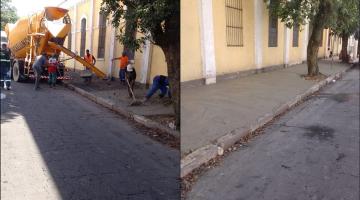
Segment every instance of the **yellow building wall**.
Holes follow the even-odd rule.
[[[226,37],[226,17],[225,0],[213,0],[214,28],[214,35],[216,62],[216,70],[218,75],[226,74],[254,68],[254,5],[253,1],[246,0],[242,1],[243,5],[243,21],[242,19],[243,27],[243,47],[231,47],[227,46]]]
[[[90,54],[93,54],[97,61],[95,65],[96,67],[107,74],[109,70],[109,61],[113,58],[110,58],[111,44],[111,30],[112,32],[111,24],[108,22],[107,24],[105,44],[105,51],[104,58],[98,58],[99,34],[99,14],[101,6],[101,0],[96,0],[94,4],[93,21],[93,25],[91,28],[90,25],[91,9],[90,11],[91,4],[91,0],[90,1],[80,2],[77,6],[77,17],[75,20],[75,7],[68,8],[70,17],[72,22],[76,24],[76,41],[71,41],[76,43],[76,51],[79,55],[80,51],[81,32],[80,34],[81,26],[81,19],[85,14],[86,18],[87,27],[86,32],[86,42],[85,49],[90,49]],[[152,82],[153,77],[160,74],[167,75],[167,67],[164,54],[161,49],[157,46],[153,44],[153,49],[151,61],[150,81]],[[137,73],[137,81],[141,80],[141,68],[143,64],[143,54],[139,50],[135,54],[135,69]],[[123,45],[116,40],[115,41],[115,48],[114,57],[121,57],[123,50]],[[119,70],[119,60],[113,61],[112,76],[118,78]],[[70,60],[65,63],[67,67],[73,69],[74,64],[74,60]],[[85,69],[79,62],[75,62],[75,69],[82,70]],[[67,43],[68,39],[66,39],[63,46],[67,47]],[[92,28],[92,38],[90,38],[90,31]],[[90,42],[92,42],[92,50],[90,47]],[[138,34],[138,38],[142,36],[141,34]]]
[[[320,58],[324,58],[326,53],[326,49],[327,39],[326,37],[328,32],[328,29],[324,29],[323,34],[322,46],[320,48],[319,46],[318,57]]]
[[[300,63],[304,60],[302,60],[302,56],[305,46],[304,48],[303,41],[305,33],[304,28],[305,27],[300,26],[299,28],[298,45],[299,46],[295,47],[293,45],[293,27],[290,31],[289,50],[289,65],[294,64]]]
[[[157,75],[163,75],[167,76],[167,65],[166,61],[165,56],[162,50],[159,46],[153,45],[152,55],[151,66],[150,79],[150,83],[152,83],[153,78]],[[154,59],[155,58],[157,59]]]
[[[262,67],[272,66],[276,65],[280,65],[284,63],[284,24],[280,22],[282,21],[278,18],[278,38],[277,47],[270,47],[268,46],[269,40],[269,10],[264,5],[263,16],[263,28],[262,26],[263,32],[263,47],[262,56],[263,58],[262,63]]]
[[[181,37],[180,43],[181,41],[181,68],[180,70],[181,74],[181,82],[203,78],[203,74],[201,52],[200,26],[199,1],[195,0],[181,0],[181,23],[180,27]]]

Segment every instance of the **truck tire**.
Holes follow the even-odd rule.
[[[17,82],[20,82],[24,80],[24,63],[21,61],[15,61],[13,67],[12,74],[13,72],[13,80]]]

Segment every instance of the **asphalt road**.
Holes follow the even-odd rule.
[[[219,166],[204,173],[194,186],[191,192],[187,194],[187,199],[196,200],[281,200],[359,200],[359,69],[351,71],[339,81],[326,87],[308,101],[297,107],[282,117],[272,125],[266,128],[264,134],[252,139],[247,147],[243,147],[227,156]]]
[[[150,199],[179,199],[180,195],[179,182],[180,155],[178,151],[158,143],[141,134],[141,132],[146,130],[133,125],[125,119],[94,103],[62,87],[54,89],[49,88],[44,83],[41,90],[33,91],[33,84],[27,83],[12,83],[12,90],[8,91],[1,90],[1,200],[27,199],[31,200],[54,199],[78,200],[101,199],[137,199],[141,200]]]

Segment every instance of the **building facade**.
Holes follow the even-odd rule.
[[[124,48],[116,39],[117,30],[113,28],[109,19],[100,14],[101,0],[81,0],[68,7],[70,17],[72,21],[72,29],[64,43],[64,46],[82,56],[84,55],[86,49],[89,49],[91,54],[97,59],[96,66],[110,77],[118,77],[119,69],[119,60],[111,61],[112,58],[121,56]],[[152,83],[153,76],[160,75],[167,75],[167,66],[164,54],[160,47],[157,46],[148,41],[141,51],[137,51],[134,57],[135,63],[135,67],[137,74],[137,81],[143,83]],[[65,63],[67,67],[81,70],[85,68],[81,64],[74,60],[70,60]]]
[[[181,0],[181,82],[184,83],[199,80],[203,81],[207,84],[215,83],[217,78],[222,76],[249,70],[260,70],[268,67],[277,66],[286,66],[294,64],[301,63],[306,60],[307,45],[309,37],[309,25],[302,26],[289,29],[280,20],[270,15],[268,10],[263,0]],[[319,58],[323,58],[329,55],[328,47],[329,29],[324,29],[322,36],[322,43],[318,53]],[[338,41],[333,40],[333,46],[339,46]]]

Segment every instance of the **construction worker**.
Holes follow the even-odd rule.
[[[120,64],[119,65],[120,69],[119,74],[120,81],[125,85],[125,80],[126,68],[128,64],[128,57],[125,52],[123,52],[121,57],[115,58],[112,59],[112,61],[116,60],[120,60]]]
[[[171,94],[169,88],[168,89],[169,85],[168,76],[158,75],[153,78],[153,82],[152,86],[148,91],[146,95],[144,100],[143,101],[145,102],[150,99],[153,94],[158,90],[160,90],[160,92],[159,97],[162,98],[166,95],[168,95],[169,98],[171,98]]]
[[[8,48],[6,43],[2,43],[0,53],[0,62],[1,67],[0,72],[1,70],[1,77],[0,75],[1,81],[5,82],[4,83],[4,89],[10,90],[9,89],[11,88],[10,83],[11,85],[11,71],[10,62],[11,64],[10,57],[10,52]]]
[[[33,65],[33,67],[35,75],[35,85],[34,90],[36,90],[40,89],[39,85],[40,77],[41,79],[41,74],[43,70],[43,67],[45,67],[47,63],[47,55],[44,51],[42,54],[42,55],[36,57],[36,59]]]
[[[88,48],[86,51],[85,57],[84,55],[84,60],[93,65],[95,65],[96,61],[95,57],[92,55],[91,56],[90,52]]]
[[[128,85],[128,89],[129,97],[131,98],[133,97],[132,93],[134,92],[134,88],[136,77],[136,71],[134,65],[135,64],[134,60],[130,60],[129,63],[126,68],[126,78]]]
[[[55,53],[51,58],[49,58],[48,72],[49,76],[48,83],[50,87],[55,87],[56,82],[57,78],[58,64],[57,57]]]
[[[84,60],[89,63],[93,65],[95,65],[96,61],[95,57],[91,54],[90,53],[89,48],[88,50],[87,48],[86,53],[84,57]],[[92,76],[88,76],[90,77],[83,77],[85,78],[85,82],[90,83],[91,81]],[[87,70],[91,70],[89,69],[88,69],[85,65],[85,71]]]

